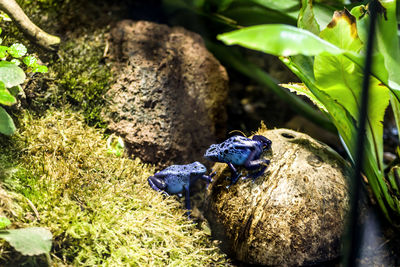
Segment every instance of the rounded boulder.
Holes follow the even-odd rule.
[[[271,161],[265,173],[253,181],[251,178],[239,181],[228,189],[231,172],[226,164],[219,163],[215,164],[214,169],[217,173],[207,191],[205,204],[205,214],[210,224],[214,237],[221,240],[223,249],[238,260],[246,263],[255,264],[285,266],[293,266],[315,264],[335,259],[339,256],[340,248],[340,241],[344,226],[346,215],[349,209],[349,190],[348,163],[329,147],[313,139],[305,134],[286,129],[277,129],[273,130],[261,130],[257,133],[270,139],[272,143],[271,149],[265,152],[262,157]],[[237,168],[245,176],[247,171],[242,167]]]

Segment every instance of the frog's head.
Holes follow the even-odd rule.
[[[199,162],[195,161],[197,162],[194,162],[190,164],[191,174],[197,175],[201,175],[205,174],[207,170],[205,166]]]
[[[272,141],[265,137],[261,135],[254,135],[252,139],[255,141],[259,142],[262,147],[263,147],[263,151],[270,149],[272,144]]]
[[[218,157],[220,153],[220,149],[218,144],[212,144],[207,150],[204,155],[205,158],[212,161],[218,161]]]

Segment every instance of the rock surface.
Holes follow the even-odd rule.
[[[165,25],[142,21],[135,22],[127,20],[118,23],[110,32],[110,59],[113,65],[113,75],[116,82],[104,97],[109,101],[102,114],[110,130],[124,137],[129,152],[139,157],[146,162],[154,163],[162,167],[172,164],[186,164],[199,159],[210,144],[215,142],[216,138],[225,135],[226,109],[226,102],[228,87],[228,78],[224,67],[206,50],[202,38],[196,34],[179,27],[171,28]]]
[[[225,187],[230,183],[226,178],[232,174],[226,164],[217,163],[213,169],[218,172],[207,192],[205,210],[208,219],[214,236],[223,241],[223,248],[235,258],[246,263],[280,266],[295,266],[318,263],[334,259],[339,256],[340,239],[344,225],[345,217],[349,207],[349,192],[348,175],[345,168],[346,162],[335,152],[325,145],[316,141],[307,135],[286,129],[262,130],[258,133],[272,140],[272,149],[264,153],[263,157],[272,160],[264,175],[256,179],[254,183],[249,179],[239,181],[228,189]],[[238,169],[245,173],[244,169]]]

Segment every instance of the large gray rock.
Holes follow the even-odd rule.
[[[344,225],[346,214],[349,209],[349,188],[346,163],[338,154],[325,145],[316,141],[307,135],[287,129],[278,129],[269,131],[263,130],[258,133],[272,140],[272,149],[264,154],[263,157],[272,160],[264,175],[252,182],[252,179],[240,180],[228,189],[225,187],[231,182],[225,178],[232,176],[230,170],[226,164],[218,163],[213,168],[218,172],[207,191],[205,211],[214,236],[218,239],[222,240],[224,249],[235,258],[246,263],[280,266],[295,266],[318,263],[334,259],[339,256],[340,246],[340,239]],[[238,168],[244,173],[244,169]]]
[[[115,83],[106,95],[108,103],[103,112],[103,116],[108,124],[108,129],[124,137],[129,152],[139,157],[146,162],[154,163],[164,167],[171,164],[188,163],[201,158],[206,148],[218,138],[225,134],[226,111],[225,107],[228,88],[228,78],[224,67],[206,50],[202,38],[196,34],[179,27],[171,28],[165,25],[142,21],[136,22],[126,20],[119,23],[110,31],[110,59],[113,65],[113,71]]]

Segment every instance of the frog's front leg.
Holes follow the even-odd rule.
[[[185,193],[185,207],[187,211],[186,213],[190,220],[191,209],[190,200],[190,196],[189,185],[185,185],[184,187]]]
[[[149,185],[155,190],[159,192],[161,192],[167,195],[170,195],[164,190],[167,188],[167,184],[166,184],[164,179],[159,177],[154,176],[150,176],[147,180],[148,180]]]
[[[231,169],[233,173],[233,176],[231,177],[231,181],[230,185],[226,186],[227,190],[231,185],[235,184],[240,177],[241,176],[241,172],[240,174],[233,165],[233,164],[229,162],[228,164],[227,162],[228,165]]]

